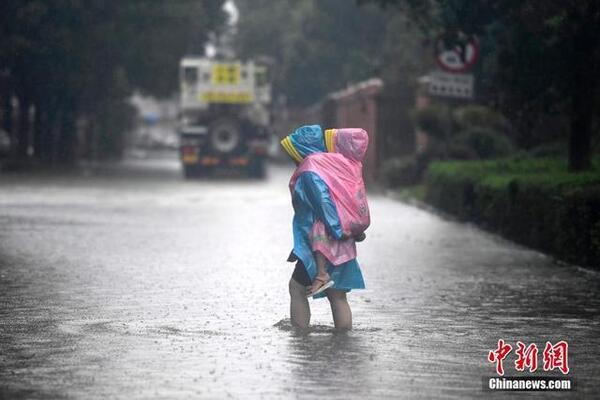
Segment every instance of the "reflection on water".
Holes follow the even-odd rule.
[[[308,332],[296,330],[291,324],[289,319],[283,319],[273,326],[289,334],[286,349],[286,356],[291,369],[292,387],[298,388],[305,395],[324,396],[328,398],[348,398],[349,392],[357,396],[363,393],[366,395],[372,391],[369,383],[370,369],[366,362],[374,360],[374,351],[371,343],[368,339],[368,335],[381,329],[376,328],[357,328],[353,331],[345,332],[336,331],[332,326],[313,324]]]

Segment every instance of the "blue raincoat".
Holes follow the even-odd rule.
[[[293,230],[294,246],[292,252],[304,265],[312,282],[317,274],[317,266],[309,238],[310,230],[317,219],[323,222],[329,234],[336,239],[342,239],[342,226],[337,211],[326,184],[315,172],[305,172],[300,175],[291,189],[293,207],[295,212],[293,220]],[[302,126],[282,140],[281,144],[288,154],[297,162],[301,162],[303,158],[312,153],[327,151],[322,130],[319,125]],[[334,289],[349,291],[353,289],[361,289],[365,287],[360,267],[356,259],[353,259],[336,267],[327,261],[328,274],[334,282]],[[314,297],[325,297],[324,293]]]

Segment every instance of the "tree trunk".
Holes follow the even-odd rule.
[[[43,160],[45,156],[44,147],[43,136],[45,131],[44,127],[47,122],[46,119],[45,108],[40,102],[35,105],[35,111],[34,128],[33,141],[34,153],[35,157],[39,160]]]
[[[579,89],[573,94],[572,103],[572,107],[571,124],[569,142],[569,169],[573,171],[579,171],[591,168],[591,146],[594,93],[593,84],[586,84],[582,76],[574,87]]]
[[[73,164],[75,157],[75,146],[76,136],[75,116],[72,108],[68,105],[66,105],[63,110],[60,121],[60,128],[58,136],[58,147],[57,151],[58,157],[58,162],[61,164]]]
[[[88,121],[86,132],[86,158],[89,160],[97,160],[97,155],[96,146],[97,148],[96,139],[96,122],[95,117],[89,115],[85,117],[89,120]]]
[[[56,160],[56,145],[55,147],[56,126],[57,118],[60,112],[59,108],[56,103],[56,99],[53,99],[48,103],[48,107],[44,114],[46,114],[45,123],[42,128],[41,145],[43,149],[42,153],[45,161],[49,162],[50,164],[54,164]]]
[[[30,139],[30,108],[31,104],[29,100],[25,97],[21,97],[19,100],[19,117],[17,145],[17,154],[20,159],[26,159],[28,156],[28,151]]]
[[[13,157],[16,153],[16,141],[15,136],[13,130],[13,114],[14,110],[13,106],[12,99],[13,94],[9,87],[7,82],[2,94],[2,113],[3,119],[1,128],[7,132],[10,139],[10,153]]]
[[[575,35],[573,44],[574,54],[572,66],[573,76],[573,92],[571,100],[571,118],[569,144],[569,169],[573,171],[581,171],[591,168],[591,160],[592,148],[591,143],[597,81],[596,76],[599,56],[597,47],[599,43],[596,32],[598,28],[594,26],[598,21],[598,9],[592,0],[586,16],[590,19],[584,22],[578,35]]]
[[[8,86],[7,78],[5,83],[4,81],[1,87],[0,85],[1,92],[0,93],[0,97],[2,100],[2,124],[1,128],[10,134],[12,131],[12,116],[13,112],[12,101],[12,94]]]

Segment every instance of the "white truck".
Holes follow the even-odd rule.
[[[256,62],[222,61],[201,57],[185,57],[180,62],[180,123],[178,128],[180,139],[180,156],[185,177],[207,176],[218,169],[240,169],[255,177],[263,177],[265,172],[265,164],[271,133],[269,132],[270,120],[271,87],[269,82],[267,66]]]

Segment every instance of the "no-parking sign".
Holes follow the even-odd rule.
[[[468,35],[461,32],[457,33],[447,33],[439,36],[435,43],[435,58],[438,65],[442,70],[452,73],[464,73],[471,69],[477,61],[479,56],[479,46],[477,38],[472,35]]]

